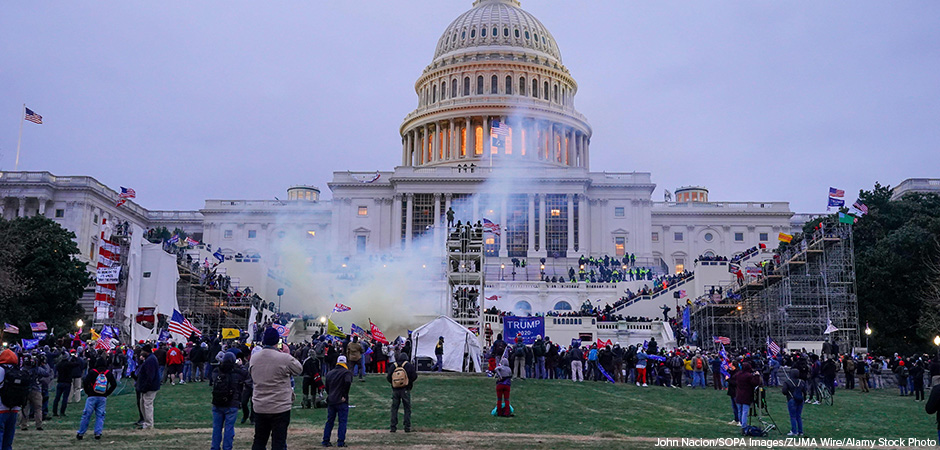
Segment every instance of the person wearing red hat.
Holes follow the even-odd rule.
[[[898,385],[900,392],[900,396],[909,396],[908,386],[909,368],[905,365],[905,361],[903,360],[898,361],[898,366],[894,370],[897,379]]]

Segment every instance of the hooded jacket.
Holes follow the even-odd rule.
[[[223,356],[222,363],[221,361],[219,368],[220,375],[224,375],[228,374],[231,378],[231,383],[234,393],[231,400],[227,406],[230,408],[239,408],[241,405],[241,399],[248,375],[246,370],[236,365],[236,358],[233,353],[227,352]]]
[[[497,366],[495,371],[497,380],[497,384],[506,385],[511,385],[512,372],[509,366],[509,362],[507,358],[502,358],[499,365]]]
[[[791,368],[788,373],[788,378],[784,382],[782,388],[782,392],[788,400],[793,399],[793,392],[798,390],[802,390],[804,386],[803,381],[799,377],[799,370],[795,368]]]

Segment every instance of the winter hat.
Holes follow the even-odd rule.
[[[9,364],[14,365],[18,364],[18,358],[15,352],[9,349],[5,349],[0,355],[0,364]]]
[[[347,360],[345,356],[339,356],[337,359],[337,364],[346,364]]]
[[[273,346],[277,344],[280,338],[278,331],[272,327],[265,329],[262,340],[262,345],[267,346]]]
[[[222,361],[223,364],[235,364],[236,359],[236,355],[231,352],[227,352],[223,354]]]

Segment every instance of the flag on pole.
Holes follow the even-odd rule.
[[[192,237],[187,237],[185,240],[186,244],[193,247],[199,245],[199,242],[194,239],[190,238]]]
[[[784,233],[783,234],[782,232],[778,234],[778,240],[782,242],[789,243],[792,241],[793,237],[792,235]]]
[[[276,324],[276,323],[271,326],[278,332],[278,335],[282,338],[286,338],[289,334],[289,330],[284,325]]]
[[[123,205],[127,202],[127,200],[126,198],[122,198],[116,203],[115,207],[119,207]]]
[[[834,326],[830,318],[827,322],[827,327],[825,331],[822,333],[827,335],[839,330],[838,328]]]
[[[730,338],[722,336],[713,336],[713,342],[724,345],[730,345]]]
[[[830,197],[829,196],[828,203],[828,207],[843,207],[845,203],[845,201],[841,199]]]
[[[202,336],[201,332],[191,324],[189,320],[182,315],[179,311],[174,309],[169,323],[168,330],[181,335],[187,338],[194,333],[198,336]]]
[[[499,296],[494,294],[494,295],[487,297],[485,297],[485,300],[492,301],[498,301],[499,297]]]
[[[778,344],[768,336],[767,339],[767,344],[768,350],[770,353],[772,357],[776,357],[779,353],[781,349],[780,348]]]
[[[6,333],[18,334],[19,332],[19,328],[13,325],[8,323],[4,323],[4,327],[3,331]]]
[[[868,207],[859,201],[857,201],[852,205],[854,209],[858,211],[858,216],[862,216],[868,213]]]
[[[47,326],[45,322],[40,322],[38,323],[30,323],[31,331],[45,331],[47,330]]]
[[[365,336],[366,332],[363,328],[360,327],[353,323],[352,325],[351,323],[351,332],[356,335],[363,336]]]
[[[829,189],[829,195],[830,197],[843,198],[845,194],[844,190],[838,189],[831,187]]]
[[[349,311],[351,310],[351,308],[345,305],[339,303],[335,303],[333,310],[333,313]]]
[[[32,122],[38,124],[42,124],[42,116],[36,113],[27,107],[25,107],[25,113],[24,120]]]
[[[214,257],[219,260],[219,264],[220,263],[224,262],[225,258],[224,254],[222,252],[221,248],[219,248],[213,254]]]
[[[180,238],[178,234],[174,234],[171,238],[167,240],[167,243],[170,244],[174,244],[178,242],[179,242]]]
[[[369,321],[370,325],[371,333],[374,341],[384,344],[388,344],[389,342],[385,336],[376,326],[370,319]]]
[[[38,347],[39,341],[41,340],[37,339],[22,339],[22,342],[24,349],[29,350]]]
[[[91,340],[100,340],[101,336],[100,335],[94,328],[90,329],[91,336]]]
[[[340,329],[336,325],[332,320],[328,319],[328,323],[327,334],[333,336],[339,337],[341,338],[345,338],[345,333]]]
[[[494,223],[488,219],[484,218],[483,221],[484,232],[490,232],[498,236],[501,234],[500,230],[499,225]]]
[[[849,224],[853,224],[857,222],[857,218],[849,214],[844,214],[846,213],[839,212],[838,215],[838,219],[840,223]]]
[[[119,188],[121,189],[121,193],[119,194],[119,198],[136,198],[136,191],[132,188],[126,188],[122,186]]]

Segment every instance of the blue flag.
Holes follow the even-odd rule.
[[[165,342],[170,338],[169,331],[167,330],[163,330],[159,333],[158,340],[160,342]]]
[[[683,309],[683,328],[690,332],[691,327],[690,312],[691,307],[687,307]]]
[[[840,207],[844,206],[845,202],[843,199],[841,199],[829,197],[828,203],[828,207]]]
[[[37,347],[39,343],[39,339],[22,339],[22,342],[24,349],[29,350]]]
[[[366,331],[362,328],[353,323],[352,325],[351,323],[351,332],[355,334],[357,334],[361,336],[365,336],[366,335]]]
[[[214,257],[219,260],[219,264],[220,263],[224,262],[225,258],[225,257],[222,252],[221,248],[218,248],[213,254]]]

